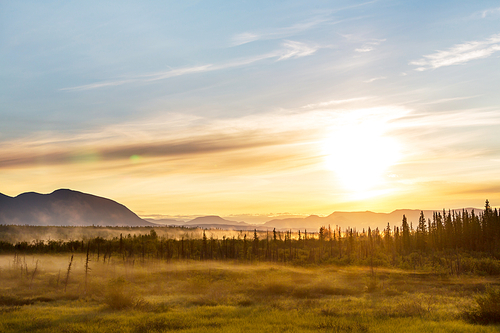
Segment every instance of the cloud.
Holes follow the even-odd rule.
[[[309,45],[302,42],[287,40],[282,43],[282,48],[265,54],[235,60],[220,64],[208,64],[196,66],[173,69],[167,71],[163,71],[135,76],[127,79],[113,80],[72,87],[61,88],[60,91],[83,91],[136,83],[145,83],[163,80],[179,76],[227,69],[240,67],[252,64],[266,59],[277,58],[278,61],[308,56],[314,54],[320,47],[316,45]]]
[[[365,53],[365,52],[369,52],[373,50],[374,50],[374,48],[370,46],[363,46],[363,47],[355,49],[356,52]]]
[[[149,82],[161,80],[183,75],[204,72],[220,69],[220,66],[215,66],[211,64],[206,65],[196,66],[175,69],[137,76],[129,79],[124,80],[108,81],[72,87],[58,89],[61,91],[82,91],[115,86],[118,86],[126,84],[141,82]]]
[[[133,79],[129,79],[127,80],[123,80],[111,81],[95,83],[84,85],[58,89],[61,91],[80,91],[96,89],[106,87],[116,86],[123,85],[129,83],[131,83],[137,81]]]
[[[307,163],[316,163],[314,157],[300,158],[301,162],[292,162],[310,144],[314,144],[326,136],[327,132],[362,119],[373,123],[390,121],[394,117],[401,117],[401,109],[384,108],[357,109],[350,111],[343,109],[334,109],[324,110],[310,107],[310,110],[283,110],[231,119],[210,120],[206,118],[173,114],[143,121],[137,121],[109,126],[89,131],[64,135],[47,133],[3,143],[0,147],[0,169],[11,169],[63,165],[115,165],[115,167],[131,167],[135,160],[130,157],[135,156],[148,163],[165,163],[165,161],[186,161],[196,159],[210,159],[223,156],[229,170],[232,163],[241,168],[246,164],[255,165],[251,160],[272,162],[278,160],[290,160],[290,166]],[[289,168],[288,164],[284,164],[282,168]],[[224,165],[221,160],[218,164]]]
[[[231,193],[246,192],[249,188],[258,189],[273,186],[276,178],[287,182],[291,174],[300,175],[299,182],[308,175],[325,175],[325,153],[322,149],[332,134],[349,128],[358,129],[361,137],[365,128],[373,128],[384,137],[401,143],[401,160],[388,172],[399,175],[393,181],[394,186],[407,186],[402,183],[445,178],[450,174],[477,179],[473,172],[486,172],[484,177],[491,177],[497,169],[491,159],[498,158],[497,142],[486,142],[485,127],[494,134],[495,125],[500,124],[500,113],[496,110],[474,109],[455,112],[424,113],[398,106],[386,105],[362,109],[357,108],[368,96],[323,102],[318,101],[290,110],[280,110],[234,118],[215,119],[179,114],[162,115],[157,118],[134,121],[97,128],[92,131],[57,134],[47,133],[1,143],[0,148],[0,175],[14,185],[17,179],[28,179],[31,186],[45,186],[55,179],[66,186],[110,186],[121,196],[127,188],[135,194],[146,188],[162,194],[167,189],[174,199],[183,193],[191,198],[198,195],[202,189],[207,193],[214,191]],[[450,127],[464,127],[457,130]]]
[[[355,49],[356,52],[363,53],[369,52],[374,50],[376,46],[380,45],[383,42],[387,40],[385,39],[372,39],[374,40],[365,43],[359,48]]]
[[[329,106],[344,104],[350,103],[353,102],[362,101],[370,99],[372,97],[357,97],[359,98],[354,98],[339,100],[332,100],[327,102],[315,103],[306,105],[301,107],[305,109],[322,108]]]
[[[473,96],[466,96],[462,97],[446,98],[437,100],[429,102],[421,103],[422,105],[426,105],[437,104],[455,101],[471,99],[482,96],[484,95],[475,95]]]
[[[423,71],[447,66],[463,64],[475,59],[487,58],[497,51],[500,51],[500,34],[496,34],[483,41],[474,41],[458,44],[445,51],[437,51],[435,54],[425,55],[421,59],[410,62],[410,65],[420,66],[414,70],[419,71]]]
[[[278,61],[287,59],[292,58],[297,58],[307,56],[312,54],[317,51],[318,47],[312,47],[300,42],[292,41],[285,41],[283,45],[284,49],[282,55],[278,59]]]
[[[348,126],[368,126],[378,128],[389,136],[393,136],[412,147],[408,152],[412,155],[416,154],[424,158],[449,157],[448,150],[456,152],[453,158],[461,157],[462,151],[471,147],[481,126],[498,126],[500,122],[499,110],[475,109],[447,112],[419,112],[391,105],[360,109],[355,102],[368,100],[370,96],[314,103],[292,110],[283,110],[234,118],[215,119],[179,114],[170,114],[152,119],[117,124],[79,133],[65,134],[55,134],[47,133],[2,143],[0,147],[0,170],[7,172],[20,169],[24,170],[56,167],[80,171],[89,168],[103,170],[122,170],[127,173],[150,175],[171,173],[208,172],[230,171],[235,173],[242,169],[269,170],[271,164],[275,168],[296,168],[321,164],[323,154],[320,149],[325,137]],[[462,127],[460,136],[452,135],[445,128]],[[434,154],[428,152],[436,148],[436,139],[440,142],[441,152]]]
[[[245,32],[237,34],[232,37],[232,45],[235,46],[241,45],[260,40],[267,40],[287,38],[303,32],[313,28],[324,23],[327,24],[335,24],[360,18],[352,18],[345,20],[341,20],[333,21],[327,17],[330,14],[367,5],[378,1],[369,1],[348,6],[341,8],[330,10],[328,14],[316,16],[308,20],[286,27],[272,29],[262,30],[254,32]]]
[[[440,112],[413,112],[401,117],[395,121],[398,123],[397,127],[402,128],[414,127],[419,128],[438,129],[456,127],[488,126],[489,125],[500,125],[500,114],[498,110],[476,109],[467,109],[467,110]]]
[[[237,136],[225,135],[209,135],[190,139],[143,143],[129,143],[115,145],[111,144],[97,145],[88,151],[81,147],[76,146],[77,149],[65,147],[59,148],[55,147],[51,147],[54,151],[47,153],[36,153],[35,149],[31,154],[21,153],[2,157],[0,160],[0,168],[11,167],[18,167],[30,165],[54,165],[98,161],[113,161],[118,160],[125,161],[129,160],[131,156],[141,156],[139,158],[174,157],[207,154],[226,151],[240,150],[278,144],[277,138],[269,138],[266,140],[260,140],[249,133],[241,133]]]
[[[387,77],[383,76],[379,77],[377,77],[373,78],[363,81],[365,83],[369,83],[379,80],[387,79]]]
[[[285,159],[293,159],[293,155],[298,155],[297,151],[291,151],[284,148],[298,141],[297,133],[293,135],[285,132],[279,135],[265,134],[258,131],[242,131],[237,133],[206,133],[190,138],[166,138],[154,141],[133,142],[124,137],[122,144],[111,141],[94,141],[90,140],[82,144],[68,145],[61,145],[53,144],[42,147],[34,146],[19,152],[3,149],[0,159],[0,169],[5,170],[63,166],[70,168],[79,166],[102,169],[123,169],[130,168],[134,169],[139,173],[164,173],[176,166],[186,170],[200,169],[212,160],[216,161],[220,168],[229,169],[239,169]],[[189,161],[198,161],[194,166]],[[277,151],[272,147],[281,147]],[[162,164],[166,170],[161,170]],[[182,172],[181,169],[174,172]]]
[[[262,37],[258,34],[247,32],[244,33],[241,33],[236,35],[232,38],[233,42],[233,45],[240,45],[252,42],[260,39]]]
[[[211,71],[218,69],[220,69],[211,64],[207,64],[209,65],[204,65],[184,68],[174,69],[169,71],[154,73],[155,74],[144,75],[147,79],[143,80],[148,82],[166,79],[173,77],[196,73]]]
[[[119,124],[97,129],[93,132],[77,133],[67,136],[46,134],[5,142],[0,147],[0,169],[53,165],[79,164],[93,162],[107,162],[114,161],[129,162],[130,157],[135,155],[147,159],[181,159],[218,154],[230,154],[269,147],[293,145],[305,139],[314,137],[319,133],[318,124],[325,124],[328,120],[328,114],[314,111],[306,113],[278,112],[262,116],[249,116],[236,119],[210,120],[197,117],[178,115],[169,115],[162,119],[152,119],[148,121]],[[316,129],[312,132],[304,131],[304,128]]]
[[[279,28],[272,30],[256,32],[246,32],[234,35],[232,39],[232,44],[235,46],[241,45],[255,41],[259,40],[263,40],[278,39],[289,37],[310,29],[322,23],[329,21],[330,20],[323,16],[319,16],[311,19],[311,20],[289,26],[290,27]]]
[[[464,184],[449,184],[451,185],[455,185],[452,189],[447,192],[449,194],[482,194],[493,195],[500,194],[500,185],[494,186],[487,184],[480,186],[482,185],[474,185],[464,186]]]
[[[481,12],[481,16],[482,18],[486,18],[487,16],[492,15],[499,14],[500,12],[500,7],[496,8],[492,8],[485,10]]]

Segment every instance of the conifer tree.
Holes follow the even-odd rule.
[[[254,258],[258,258],[258,253],[259,239],[255,228],[254,231],[254,235],[252,245],[252,253],[254,257]]]
[[[404,215],[403,214],[402,225],[402,235],[403,249],[405,254],[409,254],[410,250],[410,231],[406,216]]]
[[[423,211],[420,212],[419,222],[417,228],[417,235],[416,233],[417,241],[417,249],[421,251],[425,251],[426,249],[427,236],[426,223],[426,219],[425,219]]]
[[[207,239],[206,235],[205,230],[203,230],[202,243],[202,251],[201,258],[203,259],[207,259]]]

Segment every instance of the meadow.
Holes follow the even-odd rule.
[[[500,311],[500,279],[496,276],[469,274],[454,275],[423,270],[405,270],[381,267],[343,266],[328,264],[297,265],[282,263],[204,260],[168,260],[153,258],[129,261],[117,256],[105,258],[85,253],[39,254],[5,254],[0,257],[0,328],[1,332],[181,332],[422,332],[498,332],[500,325],[493,322]]]

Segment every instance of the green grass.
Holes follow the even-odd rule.
[[[64,293],[64,277],[70,258],[66,255],[38,255],[20,258],[0,257],[0,332],[250,332],[499,332],[500,325],[473,320],[467,314],[477,314],[495,308],[499,278],[468,275],[461,277],[386,269],[377,269],[373,277],[369,268],[328,266],[304,268],[264,264],[246,265],[235,263],[207,262],[183,262],[169,263],[151,259],[144,264],[124,264],[116,258],[109,263],[91,261],[88,287],[85,292],[84,257],[75,256],[66,291]],[[37,272],[33,272],[38,259]]]

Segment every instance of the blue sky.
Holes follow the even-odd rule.
[[[325,213],[338,209],[368,209],[386,211],[398,208],[442,208],[441,206],[481,205],[487,195],[494,206],[500,191],[500,139],[495,128],[500,124],[500,3],[496,1],[307,1],[185,1],[0,2],[0,160],[2,192],[11,195],[32,190],[47,192],[64,186],[114,198],[144,214],[219,213],[263,213],[268,212]],[[345,151],[350,134],[338,136],[344,128],[363,141],[350,147],[371,160],[358,160]],[[357,177],[365,185],[353,188],[353,175],[346,174],[353,163],[367,165],[357,171],[378,181]],[[468,189],[459,196],[453,187]],[[373,162],[381,156],[392,163]],[[415,200],[400,200],[403,193]],[[437,195],[430,198],[424,191],[431,191]],[[377,175],[367,169],[374,164]],[[380,131],[365,130],[377,125]],[[163,203],[174,202],[175,209]],[[224,202],[233,202],[230,210]]]

